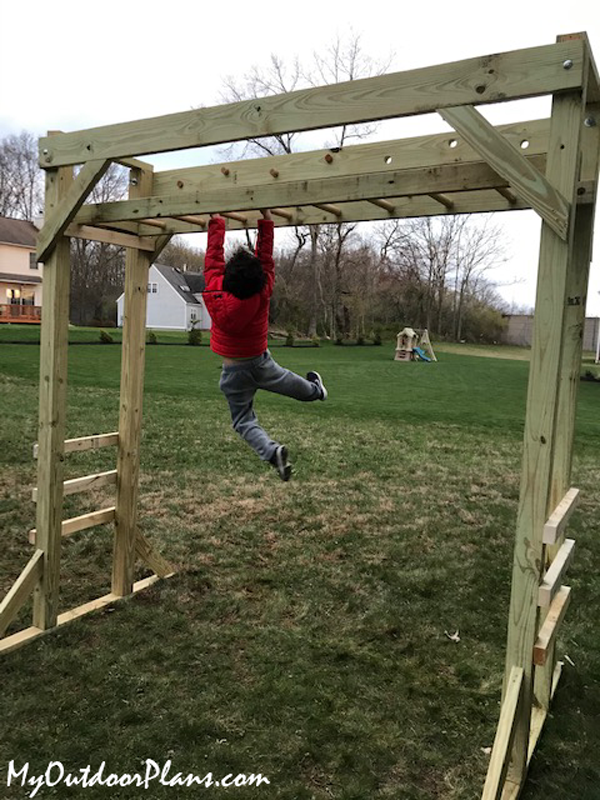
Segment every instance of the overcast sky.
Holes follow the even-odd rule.
[[[600,62],[600,0],[505,0],[496,4],[458,0],[339,2],[211,2],[173,0],[169,3],[105,0],[97,5],[74,0],[31,0],[19,3],[4,1],[0,11],[0,137],[26,129],[40,136],[53,129],[68,131],[219,104],[225,75],[241,79],[250,66],[266,64],[272,52],[287,60],[297,55],[307,66],[336,39],[360,34],[363,50],[375,59],[391,58],[389,71],[405,70],[503,51],[554,43],[557,35],[587,30],[596,58]],[[495,215],[505,230],[509,262],[496,273],[504,297],[521,305],[534,306],[540,223],[535,212],[514,212]],[[548,116],[549,100],[545,99],[481,109],[494,124]],[[186,151],[165,157],[143,157],[161,169],[216,161],[214,152]],[[376,136],[409,135],[447,130],[440,118],[412,119],[401,128],[384,127]],[[600,317],[600,213],[596,225],[596,261],[592,266],[587,314]],[[195,243],[204,244],[202,234]]]

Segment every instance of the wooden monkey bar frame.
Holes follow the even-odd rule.
[[[206,230],[209,213],[221,212],[232,230],[256,227],[260,208],[272,208],[276,226],[287,226],[531,208],[540,214],[542,225],[535,321],[530,370],[502,708],[482,800],[516,800],[561,672],[555,656],[556,634],[572,594],[562,584],[575,544],[564,537],[566,522],[578,498],[570,486],[573,433],[592,240],[600,144],[600,85],[586,34],[561,35],[554,44],[231,104],[71,133],[55,133],[40,140],[40,162],[46,173],[46,220],[38,241],[38,259],[45,262],[40,372],[40,410],[36,528],[30,533],[36,552],[0,605],[0,636],[4,634],[28,597],[33,593],[33,626],[0,639],[0,653],[13,649],[60,624],[130,594],[174,571],[138,531],[137,510],[145,341],[147,271],[173,234]],[[70,236],[97,240],[127,247],[119,432],[65,441]],[[455,133],[159,172],[137,156],[291,132],[428,113],[437,111]],[[58,614],[61,537],[111,520],[116,523],[111,593],[71,611]],[[550,94],[553,99],[550,119],[493,127],[476,106]],[[118,449],[116,470],[68,481],[62,479],[65,452],[114,444]],[[116,482],[115,505],[69,520],[62,520],[63,495],[101,482]],[[130,168],[129,199],[96,205],[85,201],[112,161]],[[134,584],[135,557],[140,557],[156,574]]]

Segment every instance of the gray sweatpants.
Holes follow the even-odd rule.
[[[287,396],[302,401],[312,401],[320,399],[321,393],[319,386],[278,365],[267,350],[260,356],[231,365],[223,365],[220,381],[220,388],[229,403],[233,429],[252,447],[262,460],[270,461],[280,443],[273,441],[259,424],[253,409],[253,400],[257,390],[262,389]]]

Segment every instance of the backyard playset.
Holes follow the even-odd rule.
[[[500,718],[483,795],[484,800],[513,800],[519,795],[562,668],[555,656],[556,634],[570,600],[570,588],[562,584],[575,544],[565,537],[565,525],[578,496],[570,486],[572,445],[595,205],[600,135],[600,87],[586,34],[572,34],[546,45],[397,73],[75,132],[50,134],[40,140],[40,163],[46,173],[45,223],[39,235],[38,258],[45,263],[41,345],[36,528],[31,534],[35,553],[0,605],[0,636],[4,635],[27,599],[33,594],[32,626],[0,638],[0,652],[4,654],[69,621],[135,593],[174,570],[138,531],[138,492],[148,270],[173,234],[206,231],[210,212],[221,212],[232,230],[255,228],[262,208],[270,208],[278,226],[288,226],[525,209],[535,209],[542,221],[534,338],[532,346],[503,693]],[[71,236],[127,247],[119,431],[65,440],[69,292]],[[140,156],[264,136],[437,112],[451,128],[447,133],[213,165],[155,172]],[[77,608],[59,614],[60,540],[92,526],[115,521],[112,592]],[[493,127],[476,106],[551,94],[552,108],[550,118]],[[64,482],[64,459],[69,452],[106,446],[117,448],[116,469]],[[115,506],[63,521],[63,496],[103,484],[116,484]],[[88,203],[89,194],[113,161],[130,169],[129,199],[116,202]],[[134,567],[138,556],[156,573],[135,584]]]

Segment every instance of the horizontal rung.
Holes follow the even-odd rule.
[[[557,554],[547,571],[539,588],[538,603],[540,607],[549,607],[562,583],[564,575],[571,561],[575,544],[574,539],[566,539]]]
[[[106,434],[101,434],[64,440],[64,453],[77,452],[101,448],[101,447],[118,445],[119,432],[113,432]],[[35,442],[33,452],[34,458],[38,458],[39,450],[39,445]]]
[[[90,490],[97,487],[112,484],[116,484],[117,474],[117,470],[112,470],[68,480],[63,483],[63,492],[64,496]],[[32,489],[32,500],[37,503],[38,488]]]
[[[544,526],[543,537],[543,542],[550,545],[555,544],[562,534],[572,513],[578,504],[579,500],[579,489],[575,488],[569,490],[553,512]]]
[[[567,586],[562,586],[557,592],[552,602],[545,620],[541,628],[534,646],[533,661],[536,666],[545,666],[548,651],[554,640],[557,632],[563,620],[570,602],[571,588]]]
[[[99,525],[109,523],[115,520],[116,510],[114,506],[108,508],[88,513],[80,516],[65,520],[61,524],[62,531],[62,536],[68,536],[76,532]],[[36,530],[35,528],[29,531],[29,540],[31,544],[35,544]]]

